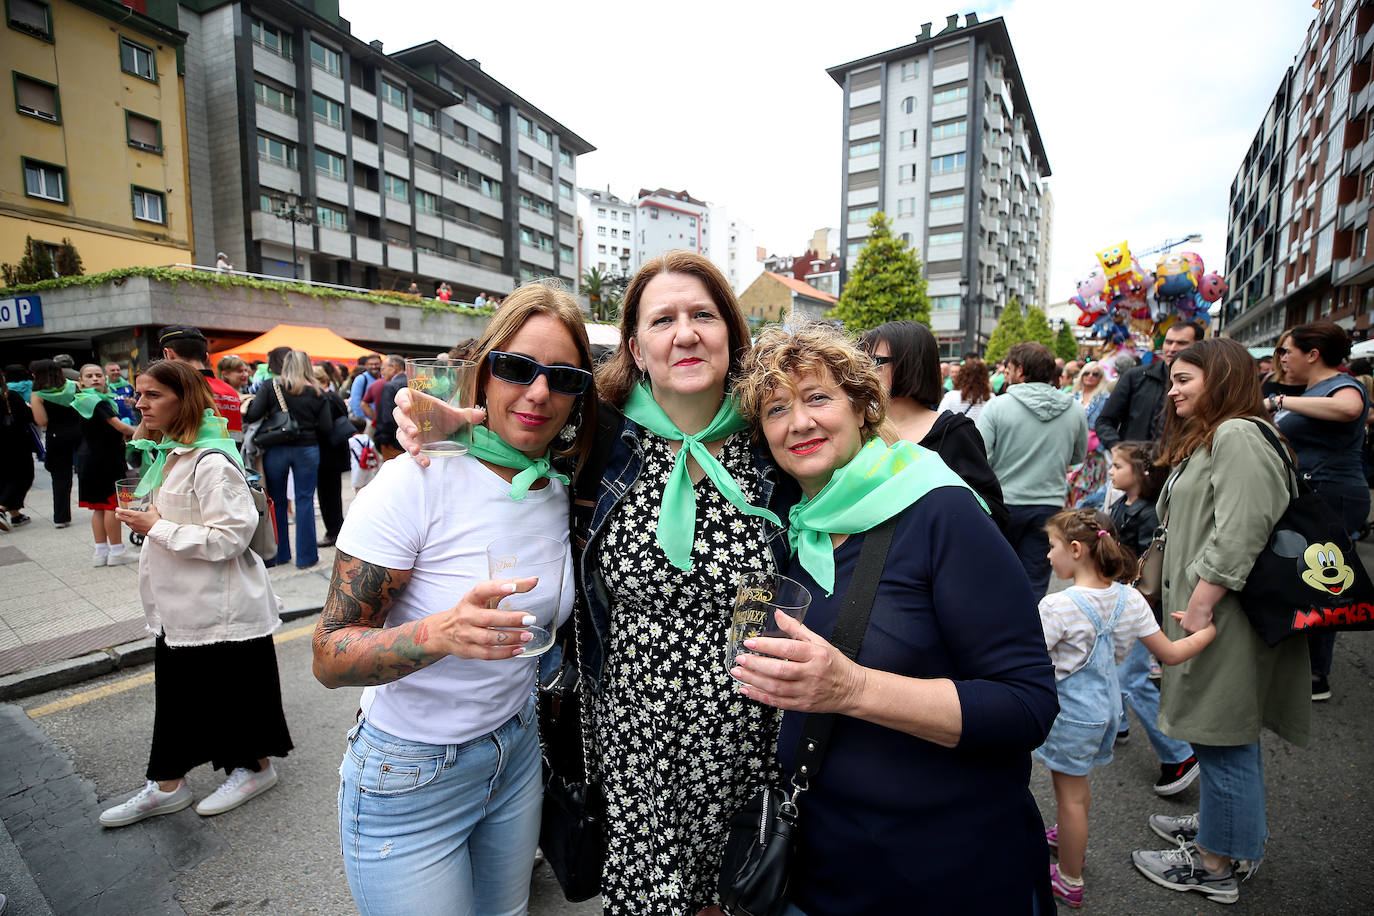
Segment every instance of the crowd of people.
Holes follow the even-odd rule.
[[[934,334],[919,322],[889,322],[855,338],[821,323],[769,328],[755,339],[724,276],[703,256],[675,251],[644,265],[624,293],[619,346],[598,360],[575,299],[555,283],[527,283],[498,304],[483,335],[450,352],[475,364],[474,409],[425,405],[444,429],[472,428],[467,453],[434,459],[422,452],[404,358],[371,353],[349,371],[283,347],[258,366],[227,356],[211,372],[201,331],[169,327],[159,336],[164,358],[133,378],[135,415],[119,365],[5,367],[0,520],[17,527],[37,448],[54,479],[54,523],[69,524],[72,467],[91,517],[97,566],[127,562],[120,525],[143,537],[139,582],[157,646],[158,701],[146,788],[100,817],[109,828],[189,806],[188,769],[208,760],[230,775],[196,810],[217,815],[273,787],[273,759],[291,751],[269,636],[278,621],[266,565],[315,566],[322,546],[336,547],[331,587],[314,636],[314,674],[327,687],[364,686],[358,721],[344,740],[337,821],[346,876],[360,913],[403,913],[420,897],[440,911],[522,913],[540,834],[543,785],[536,683],[560,668],[576,670],[586,771],[605,803],[601,898],[605,913],[717,914],[730,816],[766,785],[791,785],[803,816],[785,914],[904,912],[916,898],[945,911],[1048,913],[1055,904],[1084,905],[1090,774],[1131,738],[1130,709],[1159,759],[1158,796],[1199,786],[1196,815],[1140,814],[1170,848],[1133,852],[1134,867],[1155,884],[1230,904],[1263,858],[1268,834],[1260,728],[1305,747],[1313,702],[1329,698],[1333,637],[1291,638],[1270,648],[1247,621],[1238,593],[1297,484],[1259,426],[1272,426],[1291,444],[1298,468],[1354,534],[1367,527],[1371,377],[1348,364],[1349,334],[1325,320],[1287,331],[1267,369],[1238,344],[1185,321],[1169,327],[1159,351],[1064,363],[1040,343],[1015,344],[998,365],[941,362]],[[748,635],[742,655],[724,655],[741,574],[787,575],[811,597],[805,618],[776,613],[780,635]],[[491,554],[502,537],[554,542],[547,625],[557,644],[546,654],[526,608],[541,578],[500,573],[517,558]],[[188,728],[188,696],[248,672],[255,684],[238,728]],[[848,651],[847,602],[870,540],[884,551],[859,647]],[[247,481],[258,465],[276,514],[276,556],[258,559],[248,548],[257,519]],[[1156,607],[1134,587],[1138,561],[1163,521],[1169,528]],[[112,502],[130,438],[153,505],[142,512]],[[1028,786],[1033,759],[1052,773],[1056,814],[1048,829]],[[823,768],[809,766],[814,721],[832,720]],[[167,600],[178,579],[206,589],[197,602]],[[338,489],[349,466],[358,494],[345,518]]]

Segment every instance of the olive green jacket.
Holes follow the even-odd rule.
[[[1213,610],[1218,636],[1201,654],[1179,665],[1164,667],[1158,725],[1166,735],[1195,744],[1230,746],[1256,743],[1263,725],[1298,746],[1307,746],[1310,724],[1310,668],[1306,639],[1289,638],[1272,649],[1257,635],[1241,607],[1238,594],[1274,526],[1289,505],[1291,478],[1276,451],[1251,420],[1231,419],[1218,426],[1210,448],[1199,448],[1175,470],[1158,503],[1159,518],[1167,520],[1168,533],[1164,556],[1162,601],[1165,634],[1175,640],[1185,634],[1171,613],[1185,610],[1199,579],[1231,589]]]

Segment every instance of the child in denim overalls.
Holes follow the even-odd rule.
[[[1087,774],[1094,767],[1110,763],[1122,701],[1115,667],[1139,638],[1163,664],[1177,664],[1200,653],[1215,637],[1214,625],[1174,642],[1165,637],[1140,592],[1124,584],[1135,578],[1136,558],[1119,543],[1111,518],[1092,509],[1058,512],[1046,525],[1050,543],[1048,557],[1057,577],[1073,579],[1073,586],[1043,598],[1039,605],[1047,647],[1055,666],[1060,710],[1048,738],[1032,755],[1051,770],[1058,811],[1058,823],[1046,831],[1047,841],[1059,854],[1059,864],[1050,866],[1053,894],[1073,908],[1083,905],[1082,866],[1085,860],[1090,797]]]

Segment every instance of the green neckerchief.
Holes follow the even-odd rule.
[[[94,414],[97,404],[103,401],[118,415],[118,404],[115,398],[107,392],[92,388],[78,390],[71,405],[83,418],[90,419]]]
[[[944,487],[960,487],[972,491],[986,512],[986,502],[938,457],[938,453],[904,440],[889,447],[879,438],[874,438],[861,448],[850,462],[834,471],[829,481],[813,498],[802,500],[792,508],[789,519],[788,537],[793,552],[797,554],[801,564],[829,596],[833,594],[835,574],[831,534],[854,534],[868,531],[909,507],[933,489]]]
[[[737,413],[734,396],[725,398],[711,423],[699,433],[688,435],[677,427],[654,399],[646,382],[632,388],[624,408],[623,415],[661,438],[683,442],[663,491],[656,539],[672,565],[683,570],[690,570],[696,522],[696,497],[686,464],[689,453],[724,497],[745,515],[764,517],[781,527],[781,520],[767,508],[751,506],[736,482],[704,444],[748,428],[748,423]]]
[[[253,375],[252,382],[260,382],[274,377],[269,368],[267,363],[263,363],[258,366]]]
[[[509,445],[496,433],[484,426],[474,425],[472,429],[472,441],[469,452],[472,456],[499,466],[519,471],[511,483],[510,497],[517,501],[524,499],[533,483],[540,478],[556,479],[566,485],[571,482],[566,475],[552,470],[547,451],[544,457],[533,459]]]
[[[227,454],[242,468],[237,444],[227,436],[227,420],[211,409],[206,409],[194,441],[189,443],[166,438],[159,442],[148,439],[134,439],[129,444],[129,450],[140,452],[145,459],[150,452],[155,454],[152,464],[143,471],[142,478],[135,492],[135,496],[144,496],[161,485],[166,461],[171,451],[178,448],[203,448],[220,450]]]
[[[45,401],[67,407],[72,407],[74,401],[78,391],[77,384],[68,378],[61,388],[39,389],[34,392]]]

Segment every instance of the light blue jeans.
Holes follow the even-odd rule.
[[[1200,764],[1200,797],[1198,845],[1207,851],[1237,859],[1261,860],[1267,835],[1264,774],[1260,744],[1256,743],[1247,745],[1221,746],[1192,745]]]
[[[1163,734],[1156,725],[1159,713],[1160,692],[1158,686],[1149,680],[1149,653],[1144,644],[1137,640],[1125,659],[1116,668],[1123,699],[1136,714],[1162,764],[1178,764],[1188,759],[1193,753],[1192,747],[1186,742],[1180,741]],[[1118,731],[1124,731],[1129,725],[1124,705]]]
[[[478,916],[519,916],[527,911],[533,862],[538,840],[542,800],[541,761],[533,695],[522,711],[491,733],[460,745],[432,745],[395,738],[363,720],[350,731],[341,773],[338,803],[342,852],[348,881],[356,905],[363,916]]]

